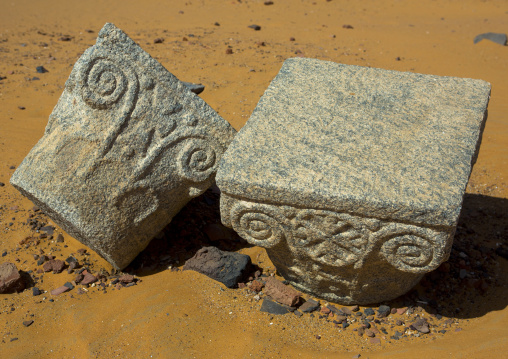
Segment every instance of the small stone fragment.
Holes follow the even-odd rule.
[[[366,308],[364,311],[365,316],[371,316],[375,314],[375,311],[374,310],[370,308]]]
[[[382,318],[386,317],[390,314],[391,310],[391,309],[389,306],[385,305],[381,305],[380,307],[379,305],[377,316],[378,318]]]
[[[270,314],[281,315],[286,314],[291,312],[290,308],[284,305],[278,303],[274,301],[269,298],[265,297],[263,300],[260,310],[260,311],[270,313]]]
[[[33,296],[37,296],[41,294],[41,292],[39,288],[37,287],[33,287],[32,290]]]
[[[64,238],[62,234],[58,234],[56,240],[59,244],[60,243],[64,242]]]
[[[194,270],[222,283],[229,288],[235,288],[251,267],[251,260],[249,256],[239,253],[222,251],[215,247],[204,247],[197,252],[194,256],[188,260],[183,267],[183,270]]]
[[[427,321],[425,319],[421,318],[419,319],[418,319],[413,323],[411,325],[414,329],[424,334],[426,334],[430,332],[429,325]]]
[[[231,48],[227,48],[225,52],[227,54],[233,54],[233,49]]]
[[[488,32],[490,33],[485,33],[477,35],[474,39],[474,44],[478,43],[479,42],[484,39],[486,39],[498,44],[505,46],[506,46],[507,42],[507,35],[502,33],[496,33]]]
[[[83,279],[80,282],[80,284],[85,285],[91,284],[97,281],[97,277],[96,277],[90,273],[86,270],[81,273],[83,275]],[[75,280],[77,284],[77,282],[79,281]],[[78,279],[77,277],[76,279]]]
[[[254,24],[250,25],[247,27],[254,29],[256,31],[257,31],[261,30],[261,26]]]
[[[339,310],[346,315],[352,315],[352,310],[350,308],[346,307],[343,307]]]
[[[28,327],[34,323],[34,320],[26,320],[28,321],[23,321],[23,323],[22,324],[26,327]]]
[[[266,281],[265,288],[264,292],[278,302],[284,304],[288,306],[294,306],[300,300],[301,293],[290,287],[283,284],[283,283],[272,277],[269,277]]]
[[[319,302],[316,301],[312,299],[309,299],[299,307],[299,310],[305,313],[309,313],[314,311],[318,309],[320,305]]]
[[[126,274],[122,274],[118,279],[120,282],[125,283],[130,283],[134,281],[135,279],[136,278],[132,275]]]
[[[397,314],[401,315],[405,313],[407,311],[408,307],[404,307],[402,308],[397,308]]]
[[[5,293],[20,292],[25,289],[25,283],[18,270],[15,264],[8,262],[0,264],[0,293]]]
[[[157,38],[155,39],[154,40],[154,44],[160,44],[164,42],[164,39],[162,38]]]
[[[199,94],[203,92],[205,88],[205,86],[201,84],[196,84],[188,82],[181,82],[192,92],[196,94]]]
[[[264,286],[262,282],[255,280],[251,283],[250,289],[256,292],[260,292],[263,288]]]
[[[49,71],[42,66],[37,66],[36,69],[37,72],[40,73],[45,73]]]
[[[51,291],[50,293],[55,296],[59,295],[70,290],[70,288],[64,285],[64,286],[59,287]]]

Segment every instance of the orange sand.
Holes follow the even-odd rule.
[[[274,0],[274,5],[266,6],[262,0],[222,1],[201,0],[145,1],[122,0],[54,1],[17,0],[0,2],[0,77],[7,77],[0,83],[0,181],[7,184],[0,191],[0,250],[11,250],[29,234],[28,228],[20,225],[33,205],[8,184],[12,165],[17,166],[42,135],[49,115],[58,100],[73,64],[84,50],[93,44],[100,28],[107,22],[116,24],[181,80],[204,84],[207,88],[200,96],[237,129],[241,128],[286,58],[298,55],[343,63],[430,74],[484,79],[492,84],[492,96],[480,153],[467,192],[482,194],[501,201],[506,211],[508,167],[508,104],[508,48],[486,41],[473,45],[473,37],[483,32],[507,32],[508,7],[506,1],[449,0],[393,1],[386,0],[340,1]],[[480,299],[481,314],[463,322],[463,330],[442,336],[373,345],[352,333],[341,333],[306,316],[299,319],[292,315],[273,317],[259,311],[259,305],[243,292],[228,289],[194,272],[163,271],[144,275],[140,285],[115,291],[82,295],[63,294],[50,303],[32,295],[31,289],[19,294],[0,295],[0,354],[2,358],[62,357],[135,358],[349,358],[361,352],[361,358],[500,358],[506,356],[508,318],[506,281]],[[0,258],[4,262],[20,258],[19,269],[34,269],[34,262],[28,250]],[[43,289],[48,291],[74,277],[65,273],[45,275]],[[257,263],[259,254],[264,267],[271,267],[264,250],[257,248],[242,249]],[[62,249],[64,257],[82,246],[66,234],[67,248]],[[501,277],[508,270],[507,260],[499,259]],[[93,253],[97,267],[112,268]],[[31,315],[36,322],[26,329],[21,323]],[[46,66],[48,73],[36,74],[35,66]],[[251,24],[261,25],[261,32],[248,28]],[[63,35],[70,35],[71,41],[59,41]],[[154,44],[154,38],[164,38],[163,44]],[[225,54],[230,45],[234,54]],[[342,28],[346,24],[353,25],[353,29]],[[40,81],[30,81],[36,75]]]

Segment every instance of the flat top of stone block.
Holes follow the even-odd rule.
[[[217,183],[225,193],[260,201],[350,212],[369,216],[436,225],[454,225],[459,215],[463,196],[483,126],[490,93],[490,84],[481,80],[435,76],[340,64],[318,60],[301,58],[286,60],[280,71],[262,97],[248,122],[239,133],[225,154],[218,170]]]

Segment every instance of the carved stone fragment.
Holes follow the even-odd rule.
[[[278,272],[298,289],[331,301],[346,304],[367,304],[392,299],[407,292],[428,272],[435,269],[448,258],[467,182],[478,151],[490,93],[490,84],[480,80],[433,76],[338,64],[310,59],[288,59],[261,99],[251,117],[224,155],[219,167],[216,181],[221,191],[221,214],[223,223],[234,229],[251,244],[265,247]]]
[[[35,203],[67,232],[96,251],[117,268],[124,268],[172,218],[190,199],[201,194],[212,184],[219,160],[236,131],[211,108],[113,24],[106,24],[99,34],[96,45],[86,50],[76,63],[66,83],[64,91],[50,117],[44,135],[27,156],[11,178],[11,183]]]

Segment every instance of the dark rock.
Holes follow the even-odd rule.
[[[368,308],[364,310],[364,314],[367,316],[370,316],[375,314],[375,311],[373,309],[369,308]]]
[[[346,321],[343,321],[342,324],[343,329],[345,329],[351,325]]]
[[[382,318],[386,317],[390,314],[391,310],[392,309],[388,306],[386,305],[382,305],[378,308],[378,312],[377,316],[378,318]]]
[[[18,106],[18,109],[23,110],[25,110],[27,108],[23,106]]]
[[[261,30],[261,26],[254,24],[250,25],[247,27],[254,29],[256,31],[257,31]]]
[[[488,32],[490,33],[485,33],[477,35],[474,39],[474,44],[478,43],[479,42],[484,39],[486,39],[498,44],[505,46],[506,46],[507,42],[507,35],[505,34]]]
[[[205,86],[201,84],[196,84],[188,82],[181,82],[192,92],[196,94],[199,94],[203,92],[205,88]]]
[[[28,321],[23,321],[23,323],[22,324],[26,327],[28,327],[34,323],[34,320],[26,320]]]
[[[158,38],[154,39],[154,44],[160,44],[164,42],[164,38]]]
[[[266,1],[265,0],[264,5],[272,5],[275,3],[272,1]]]
[[[35,287],[32,288],[33,296],[37,296],[41,294],[41,292],[39,288]]]
[[[299,307],[299,310],[305,313],[309,313],[314,311],[318,309],[320,305],[319,302],[316,301],[312,299],[309,299]]]
[[[2,187],[6,185],[2,182],[0,182],[0,187]]]
[[[60,243],[64,242],[64,238],[62,234],[58,234],[56,240],[59,244]]]
[[[351,307],[351,311],[354,312],[358,312],[359,310],[359,306],[357,305],[355,305]]]
[[[44,264],[45,260],[46,262],[46,256],[42,255],[42,257],[41,255],[37,261],[37,265],[41,265]]]
[[[342,26],[343,28],[348,29],[353,29],[354,27],[352,25],[346,24]]]
[[[246,274],[250,268],[251,264],[251,260],[249,256],[238,253],[222,251],[215,247],[206,247],[199,250],[193,257],[188,260],[183,267],[183,270],[194,270],[222,283],[229,288],[234,288]]]
[[[77,262],[77,259],[72,256],[69,256],[65,261],[69,264]]]
[[[291,287],[285,285],[281,282],[273,277],[268,277],[266,281],[264,292],[278,302],[284,304],[288,306],[293,306],[297,304],[300,298],[301,294],[297,291]]]
[[[225,54],[233,54],[233,49],[231,48],[227,48],[225,52],[227,53]]]
[[[45,73],[49,71],[42,66],[37,66],[36,69],[37,72],[40,73]]]
[[[304,314],[298,310],[295,310],[293,313],[298,317],[300,317]]]
[[[270,313],[270,314],[281,315],[286,314],[291,312],[290,308],[284,305],[278,303],[274,301],[269,298],[265,297],[261,306],[260,311]]]
[[[16,266],[12,263],[7,262],[0,265],[0,293],[5,293],[20,292],[25,289],[25,283],[21,275],[18,271]]]

